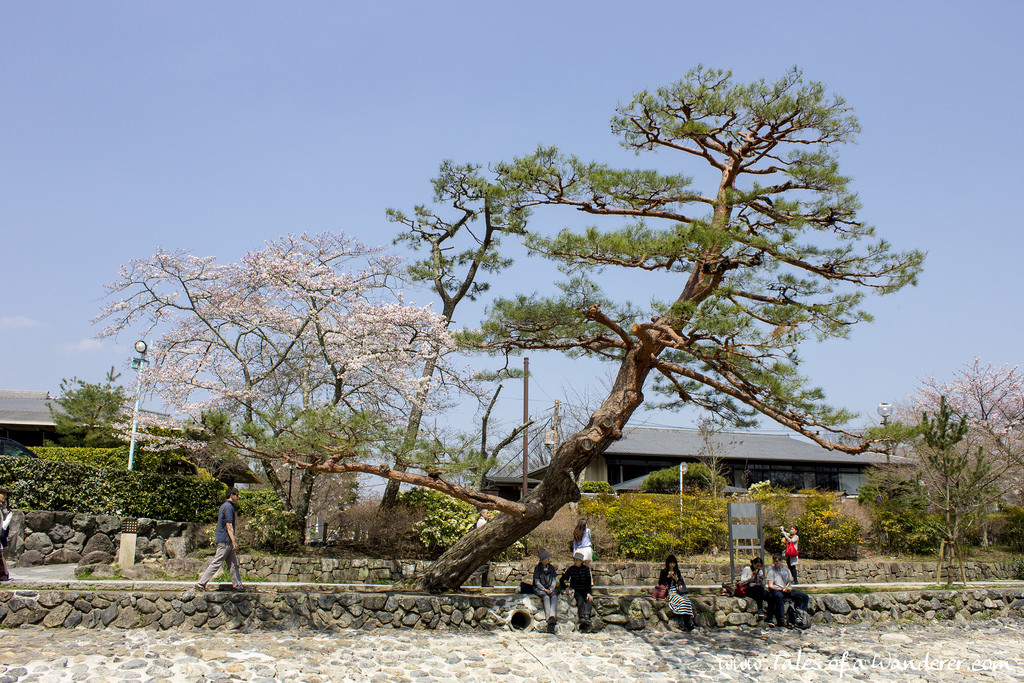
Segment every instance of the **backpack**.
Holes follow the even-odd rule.
[[[806,630],[810,628],[811,622],[810,614],[806,610],[795,608],[791,604],[787,611],[787,621],[796,628],[800,630]]]

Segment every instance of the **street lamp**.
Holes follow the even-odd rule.
[[[893,412],[893,407],[890,403],[884,402],[880,402],[877,408],[877,413],[882,419],[882,425],[883,427],[887,426],[888,420]],[[885,447],[886,461],[888,465],[891,462],[890,457],[890,449],[887,441]]]
[[[141,339],[135,343],[134,347],[139,356],[131,360],[131,368],[137,372],[137,387],[136,398],[134,406],[128,465],[128,470],[132,470],[135,444],[137,429],[137,420],[141,397],[142,380],[141,371],[144,366],[148,365],[150,361],[145,357],[148,349],[147,343]]]

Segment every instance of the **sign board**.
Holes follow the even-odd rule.
[[[736,559],[736,551],[756,551],[764,566],[764,549],[761,507],[761,503],[728,503],[728,511],[730,566],[731,584],[735,585],[736,577],[735,565]],[[748,553],[743,557],[749,557]]]

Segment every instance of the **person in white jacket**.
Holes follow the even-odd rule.
[[[4,549],[8,546],[8,537],[13,516],[13,510],[10,509],[9,500],[9,493],[4,489],[0,488],[0,581],[9,581],[10,577],[3,554]]]

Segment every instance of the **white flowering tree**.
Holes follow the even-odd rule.
[[[423,307],[406,304],[396,289],[399,260],[342,235],[326,233],[285,237],[244,255],[237,263],[219,264],[214,258],[161,250],[150,259],[132,261],[109,286],[109,301],[95,320],[105,324],[102,337],[128,332],[152,339],[153,365],[144,372],[145,384],[175,410],[198,421],[203,413],[215,409],[232,416],[236,427],[225,440],[242,453],[258,458],[268,481],[285,500],[287,487],[273,465],[286,462],[302,472],[293,509],[298,520],[305,520],[317,473],[363,472],[438,489],[478,505],[501,508],[504,501],[443,480],[449,463],[428,448],[408,457],[409,471],[397,471],[386,464],[411,407],[428,410],[444,405],[451,379],[463,380],[449,360],[456,346],[444,318]],[[427,376],[422,372],[425,361],[438,366]]]

